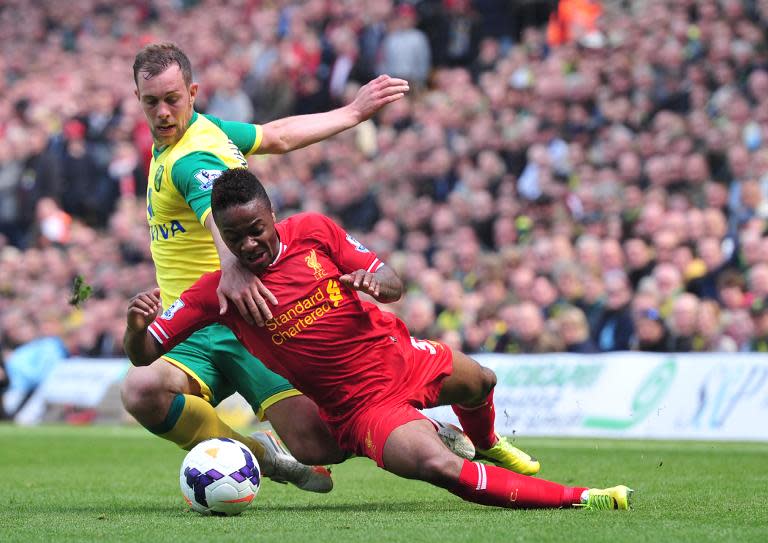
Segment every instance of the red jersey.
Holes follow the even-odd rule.
[[[392,314],[379,310],[374,304],[363,302],[356,291],[340,283],[339,276],[361,269],[373,272],[384,264],[375,255],[328,218],[314,213],[302,213],[276,223],[280,246],[275,260],[260,277],[261,281],[278,298],[279,304],[272,308],[273,318],[263,327],[247,324],[232,303],[226,315],[220,315],[216,292],[221,271],[205,274],[148,327],[150,332],[168,351],[196,330],[216,321],[231,328],[242,344],[269,368],[289,380],[294,386],[316,402],[330,421],[342,419],[359,406],[360,401],[389,395],[392,385],[402,379],[405,369],[387,362],[385,352],[399,337],[409,337],[404,324]]]

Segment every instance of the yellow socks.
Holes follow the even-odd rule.
[[[212,438],[229,438],[239,441],[247,446],[256,456],[257,460],[261,461],[265,452],[263,446],[251,437],[244,436],[234,430],[220,419],[214,407],[204,399],[197,396],[177,394],[174,399],[165,420],[161,425],[148,429],[159,436],[175,443],[183,449],[188,450],[200,442]]]

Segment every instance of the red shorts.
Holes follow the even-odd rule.
[[[452,353],[449,347],[439,342],[420,340],[410,337],[406,332],[398,335],[397,339],[391,344],[371,352],[371,356],[384,357],[389,361],[395,361],[403,367],[402,380],[392,383],[392,387],[384,393],[359,403],[342,423],[336,423],[332,431],[341,447],[375,460],[379,467],[383,467],[383,451],[385,442],[394,429],[413,420],[428,419],[418,410],[436,406],[443,380],[452,373]]]

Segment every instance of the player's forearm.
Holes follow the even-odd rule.
[[[127,327],[123,341],[123,345],[125,352],[134,366],[145,366],[150,364],[161,356],[164,352],[161,346],[151,335],[147,329],[139,330],[133,330]]]
[[[227,262],[236,258],[227,247],[219,232],[214,220],[211,212],[205,220],[204,226],[210,231],[221,263]]]
[[[375,296],[376,300],[382,303],[392,303],[400,299],[402,296],[404,288],[401,280],[393,270],[387,266],[383,266],[374,274],[379,283],[379,295]]]
[[[263,125],[263,140],[261,146],[256,150],[256,154],[280,154],[304,147],[323,140],[359,124],[361,120],[359,112],[348,106],[344,106],[327,112],[289,117],[273,121]]]

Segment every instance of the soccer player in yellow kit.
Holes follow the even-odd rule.
[[[190,60],[174,43],[149,44],[136,55],[134,66],[135,92],[152,131],[154,142],[147,191],[147,213],[151,238],[151,249],[165,313],[171,316],[176,309],[173,302],[203,274],[222,268],[222,278],[218,293],[222,312],[233,302],[247,321],[260,325],[272,317],[268,303],[278,302],[256,277],[240,265],[222,241],[210,212],[210,194],[215,179],[227,168],[247,167],[245,156],[256,153],[283,153],[315,143],[361,123],[387,104],[399,99],[408,91],[407,81],[382,75],[361,88],[351,104],[325,113],[291,117],[260,125],[224,121],[193,111],[198,84],[193,82]],[[199,331],[150,365],[130,368],[121,389],[124,406],[146,429],[188,450],[202,440],[214,437],[229,437],[245,443],[256,454],[265,475],[277,481],[292,483],[305,490],[325,493],[333,487],[328,470],[310,465],[339,462],[345,457],[320,418],[315,404],[293,388],[288,381],[266,369],[260,361],[243,348],[229,329],[218,324]],[[243,395],[260,417],[268,419],[291,451],[304,465],[288,454],[270,434],[257,433],[252,436],[240,435],[219,418],[213,406],[236,391]]]

